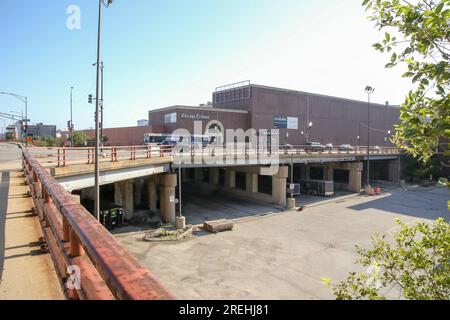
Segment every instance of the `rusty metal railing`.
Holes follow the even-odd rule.
[[[68,272],[68,267],[78,266],[80,273],[79,286],[71,289],[66,289],[66,294],[69,299],[103,300],[120,299],[144,300],[163,299],[172,299],[173,297],[151,272],[140,265],[138,261],[87,211],[59,184],[55,181],[44,167],[30,155],[29,151],[23,148],[23,167],[27,183],[34,202],[35,212],[39,218],[49,251],[53,260],[59,278],[65,283],[71,276]]]
[[[44,147],[34,147],[29,149],[33,157],[46,167],[63,167],[73,165],[94,164],[95,160],[95,152],[93,147],[80,147],[66,148],[52,147],[48,148]],[[174,146],[113,146],[100,148],[99,159],[99,163],[110,162],[117,162],[123,160],[131,160],[157,158],[170,157]]]
[[[30,149],[34,158],[47,167],[63,167],[71,165],[84,164],[94,164],[94,148],[90,147],[81,147],[79,148],[34,148]],[[178,156],[182,155],[171,146],[148,145],[146,146],[131,146],[109,147],[101,148],[99,162],[117,162],[123,160],[128,160],[132,161],[140,159],[150,159]],[[307,146],[284,146],[275,147],[263,152],[269,152],[270,154],[307,156],[334,155],[340,156],[345,155],[365,156],[367,153],[367,147],[361,146],[344,149],[338,147],[326,148],[319,150],[312,149]],[[243,147],[239,147],[233,149],[225,148],[221,151],[218,149],[211,151],[214,155],[230,155],[253,156],[260,154],[260,150],[255,148]],[[370,152],[371,155],[398,155],[402,152],[399,148],[391,147],[371,147]],[[192,146],[190,152],[192,156],[200,152],[206,152],[205,147],[197,146]],[[188,157],[189,151],[183,150],[183,155]]]

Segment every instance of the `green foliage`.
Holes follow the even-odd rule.
[[[73,133],[74,148],[75,147],[82,147],[86,145],[87,144],[88,146],[91,139],[87,134],[86,134],[83,132],[77,131]]]
[[[403,148],[414,156],[426,162],[435,152],[442,137],[450,138],[450,99],[449,94],[450,66],[449,62],[450,52],[450,0],[420,0],[416,1],[392,0],[364,0],[362,4],[370,14],[370,19],[375,22],[379,30],[385,30],[384,37],[380,43],[373,44],[377,51],[390,53],[390,60],[386,67],[391,68],[399,64],[404,64],[408,68],[403,77],[410,78],[415,87],[407,95],[401,109],[401,124],[397,126],[397,132],[393,140],[397,145]]]
[[[412,226],[397,221],[401,229],[395,236],[395,244],[388,243],[384,237],[373,236],[371,249],[362,249],[356,246],[356,250],[360,257],[356,262],[368,268],[366,272],[356,273],[350,273],[346,281],[333,285],[329,279],[323,278],[323,282],[331,287],[337,300],[355,300],[366,299],[375,300],[386,299],[386,294],[395,287],[400,290],[402,296],[407,299],[414,300],[450,300],[450,224],[443,219],[437,219],[432,226],[422,222]]]
[[[439,155],[432,156],[426,163],[416,158],[411,155],[405,155],[402,159],[402,165],[401,163],[402,173],[402,178],[410,182],[421,180],[428,180],[431,174],[434,180],[441,178],[448,178],[445,175],[443,165],[447,159],[446,157]]]

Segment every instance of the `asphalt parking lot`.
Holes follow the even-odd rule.
[[[354,250],[355,245],[366,247],[370,245],[371,235],[375,233],[391,235],[398,230],[394,220],[398,218],[407,223],[413,223],[419,220],[431,221],[438,217],[450,218],[447,208],[448,190],[444,188],[417,188],[407,190],[393,189],[386,194],[376,197],[354,197],[308,208],[302,212],[289,212],[239,221],[233,231],[216,234],[202,234],[190,240],[178,243],[150,243],[141,241],[142,235],[132,235],[119,238],[134,255],[147,267],[180,299],[333,299],[329,289],[322,284],[321,277],[329,277],[336,281],[345,279],[349,271],[360,271],[360,267],[354,264],[356,257]]]

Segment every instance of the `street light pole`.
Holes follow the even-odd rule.
[[[371,94],[376,90],[370,86],[366,86],[365,90],[368,95],[368,125],[367,127],[368,131],[368,135],[367,142],[368,140],[367,151],[367,192],[370,193],[371,186],[370,185],[370,98]]]
[[[100,220],[100,196],[99,173],[99,98],[99,89],[100,67],[100,56],[101,34],[101,28],[102,6],[102,0],[99,0],[98,25],[97,50],[97,62],[96,69],[97,67],[96,76],[96,98],[95,121],[95,216],[98,221]]]
[[[97,51],[96,74],[96,98],[95,121],[95,215],[97,220],[100,220],[100,189],[99,150],[100,141],[99,136],[99,117],[100,101],[99,97],[100,91],[100,69],[101,67],[100,62],[101,34],[102,10],[103,0],[99,0],[98,23]],[[107,7],[112,4],[113,0],[106,0],[105,6]]]
[[[179,183],[178,181],[179,185],[178,187],[179,189],[179,217],[182,217],[182,175],[181,160],[180,160],[178,172],[179,178],[178,176]]]
[[[27,107],[27,101],[28,101],[26,96],[22,96],[14,93],[4,92],[0,92],[0,94],[5,95],[9,95],[15,97],[23,102],[24,102],[25,106],[25,126],[25,131],[24,129],[26,141],[26,146],[28,147],[28,139],[27,129],[28,125],[27,124],[28,120]]]
[[[71,147],[74,147],[73,127],[73,92],[73,86],[71,87],[70,98],[70,131],[71,143]]]
[[[104,107],[104,65],[102,60],[101,65],[101,113],[100,132],[101,145],[102,147],[104,146],[103,135],[104,121],[103,113]]]

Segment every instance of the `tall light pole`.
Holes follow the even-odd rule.
[[[103,115],[104,105],[104,64],[102,60],[100,67],[101,79],[101,90],[100,97],[101,95],[100,114],[100,125],[99,123],[100,129],[100,139],[101,147],[105,146],[104,145],[103,137],[104,119]],[[96,66],[97,64],[98,63],[94,63],[93,66]]]
[[[28,137],[27,130],[28,126],[27,121],[28,123],[27,106],[27,98],[26,96],[22,96],[14,93],[4,92],[0,92],[0,94],[5,95],[9,95],[14,97],[24,102],[25,106],[25,120],[24,118],[25,125],[24,123],[25,131],[24,129],[26,141],[26,145],[28,148]]]
[[[98,31],[97,44],[96,81],[96,98],[95,121],[95,215],[97,220],[100,220],[100,186],[99,182],[100,178],[99,161],[99,147],[100,143],[99,134],[99,115],[100,101],[99,97],[100,89],[99,85],[100,83],[100,70],[101,66],[100,63],[101,57],[100,52],[101,46],[101,32],[102,6],[104,5],[107,7],[113,3],[113,0],[99,0],[98,19]]]
[[[367,151],[367,192],[370,193],[371,186],[370,185],[370,99],[371,95],[376,90],[370,86],[366,86],[365,91],[367,93],[368,97],[368,124],[367,129],[368,127],[368,135],[367,142],[368,140]]]
[[[74,87],[73,86],[69,89],[71,89],[70,94],[70,126],[69,130],[71,139],[71,147],[74,147],[74,143],[73,130],[74,126],[73,128],[73,91]]]

